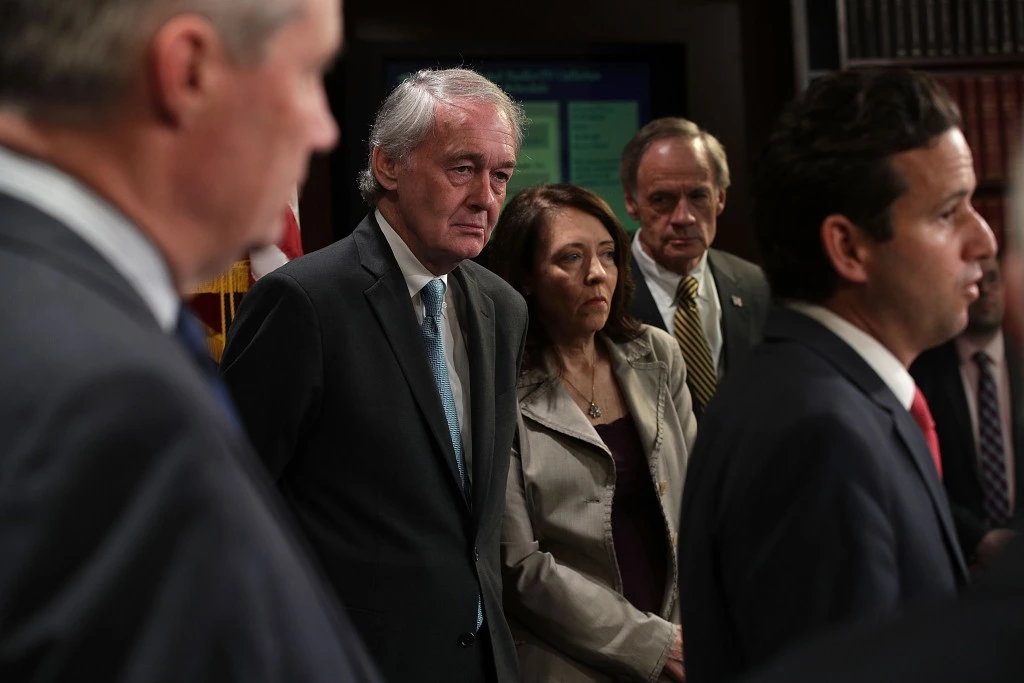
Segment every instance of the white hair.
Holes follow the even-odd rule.
[[[372,166],[373,151],[378,148],[389,160],[402,161],[423,141],[434,124],[437,105],[461,102],[481,102],[493,105],[504,115],[512,128],[516,152],[521,146],[526,119],[523,109],[495,84],[480,74],[465,68],[421,70],[407,78],[390,93],[380,108],[370,132],[368,164],[359,174],[358,181],[361,196],[368,205],[375,206],[385,191],[374,174]]]

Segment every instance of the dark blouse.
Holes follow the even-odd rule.
[[[595,425],[596,430],[613,455],[616,469],[616,481],[612,512],[612,530],[616,557],[626,599],[639,610],[656,614],[660,613],[666,587],[667,571],[666,543],[667,533],[660,503],[635,424],[631,416],[627,415],[611,423]]]

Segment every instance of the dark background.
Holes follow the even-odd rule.
[[[795,92],[793,27],[789,0],[526,0],[502,4],[440,0],[347,0],[344,9],[346,52],[327,79],[332,108],[341,127],[342,141],[332,154],[314,159],[300,204],[304,246],[308,253],[348,234],[366,209],[357,198],[354,170],[365,161],[368,123],[383,94],[379,55],[397,53],[411,45],[435,44],[446,57],[467,45],[514,45],[519,56],[563,54],[578,47],[600,50],[610,44],[682,44],[683,63],[663,63],[651,88],[657,99],[673,88],[683,91],[676,100],[685,111],[654,110],[654,115],[674,113],[687,116],[719,138],[726,148],[733,178],[725,210],[720,218],[715,246],[757,260],[750,229],[750,165],[781,107]]]

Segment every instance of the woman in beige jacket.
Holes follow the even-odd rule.
[[[524,295],[530,308],[530,326],[518,390],[521,410],[519,435],[510,468],[502,540],[505,604],[516,642],[523,682],[575,682],[684,680],[676,582],[676,535],[687,456],[697,432],[678,343],[664,331],[639,324],[627,314],[631,293],[628,237],[606,203],[588,190],[572,185],[545,185],[522,191],[506,207],[487,252],[488,265]]]

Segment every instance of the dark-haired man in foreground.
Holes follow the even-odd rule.
[[[726,680],[759,665],[827,626],[954,596],[967,577],[942,483],[938,447],[927,405],[906,369],[919,353],[958,334],[966,325],[968,304],[978,297],[979,261],[995,253],[994,235],[969,203],[977,182],[956,106],[931,77],[906,71],[837,73],[818,80],[786,110],[769,142],[758,171],[756,229],[776,307],[769,316],[763,344],[719,392],[701,424],[684,492],[680,538],[680,585],[687,678],[694,683]]]

